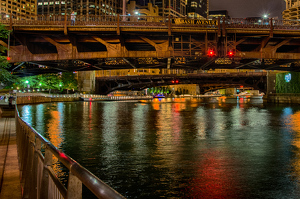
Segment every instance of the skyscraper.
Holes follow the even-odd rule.
[[[283,19],[290,20],[294,20],[294,24],[299,24],[300,22],[300,21],[297,20],[300,20],[300,15],[299,11],[300,7],[300,0],[285,0],[286,2],[286,10],[284,10],[282,14],[283,18]]]
[[[78,15],[115,15],[120,12],[120,8],[119,1],[117,0],[38,0],[38,14],[51,15],[60,14],[58,15],[70,14],[73,10]]]
[[[1,12],[1,18],[4,18],[9,17],[10,14],[12,14],[14,19],[33,19],[35,16],[37,12],[36,6],[37,4],[37,0],[1,0],[0,8]]]
[[[159,15],[165,17],[171,15],[169,16],[176,17],[185,17],[186,15],[186,0],[153,0],[153,5],[154,5],[158,6],[159,10]]]
[[[209,6],[209,0],[187,0],[187,4],[186,6],[187,12],[187,16],[191,18],[199,19],[204,18],[208,18]]]

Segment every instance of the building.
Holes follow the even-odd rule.
[[[169,15],[172,17],[185,17],[186,15],[186,0],[153,0],[153,5],[154,5],[158,6],[159,10],[159,15],[163,17],[168,17]]]
[[[218,18],[225,18],[223,17],[227,18],[230,18],[229,14],[228,16],[228,11],[226,10],[218,10],[214,11],[209,11],[209,17],[207,17],[211,19]]]
[[[37,13],[39,14],[48,15],[62,15],[69,14],[73,11],[78,15],[112,15],[114,16],[118,14],[116,13],[120,13],[120,5],[118,0],[80,0],[76,1],[72,0],[61,0],[57,1],[51,0],[37,0],[38,2],[38,9]]]
[[[208,18],[209,8],[209,0],[187,0],[186,11],[189,18],[199,19],[203,19],[203,18],[207,19]]]
[[[138,16],[142,19],[144,18],[141,16],[159,16],[159,10],[158,6],[153,6],[152,3],[148,3],[147,5],[141,5],[136,3],[138,2],[134,1],[130,1],[128,5],[127,3],[127,15],[134,16]],[[151,18],[147,19],[147,18],[143,20],[151,20],[149,19]]]
[[[9,18],[10,16],[10,14],[12,14],[14,19],[20,20],[21,19],[34,19],[37,12],[36,6],[37,4],[37,0],[1,0],[0,8],[1,12],[1,17],[2,19]]]
[[[286,2],[286,10],[283,11],[282,15],[284,20],[291,20],[295,22],[292,24],[300,24],[300,0],[285,0]]]

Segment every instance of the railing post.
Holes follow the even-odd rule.
[[[33,132],[31,132],[28,128],[28,152],[26,160],[26,170],[23,172],[26,172],[25,178],[25,182],[24,189],[23,198],[31,198],[29,197],[30,191],[30,186],[32,186],[33,175],[33,164],[34,148],[34,144],[35,136]]]
[[[218,37],[221,37],[221,30],[220,17],[218,19]]]
[[[10,30],[12,30],[13,21],[12,12],[10,15]]]
[[[39,191],[40,189],[38,182],[38,168],[39,156],[39,152],[41,149],[41,141],[40,139],[36,139],[34,152],[33,163],[33,167],[32,171],[33,171],[32,175],[32,179],[30,189],[30,197],[28,198],[32,198],[36,199]]]
[[[75,175],[74,176],[70,170],[69,175],[68,183],[67,194],[67,199],[81,199],[82,197],[82,183]]]
[[[223,17],[222,26],[222,36],[225,37],[226,35],[226,30],[225,17]]]
[[[22,142],[23,140],[22,152],[21,165],[22,163],[20,170],[21,168],[21,182],[25,182],[26,176],[27,175],[29,174],[26,173],[27,167],[27,162],[29,150],[28,151],[29,145],[29,138],[28,133],[29,133],[28,129],[27,125],[23,132],[23,137]]]
[[[47,146],[45,153],[44,163],[43,168],[42,181],[41,186],[40,199],[48,199],[48,195],[49,181],[49,177],[48,166],[51,166],[52,164],[52,157],[53,155]]]
[[[67,15],[65,12],[64,25],[64,35],[67,35]]]
[[[168,19],[168,36],[171,36],[171,17],[169,14]]]
[[[273,27],[274,29],[273,25],[273,21],[271,17],[270,22],[270,35],[271,39],[273,36]]]
[[[120,17],[118,13],[117,16],[117,35],[120,35]]]

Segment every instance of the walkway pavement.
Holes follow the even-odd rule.
[[[0,199],[22,199],[22,193],[20,181],[20,174],[18,160],[17,151],[16,138],[15,119],[12,110],[2,108],[2,112],[0,106]]]

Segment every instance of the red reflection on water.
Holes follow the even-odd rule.
[[[198,169],[194,169],[196,170],[195,176],[189,184],[190,186],[186,188],[186,196],[189,198],[202,198],[200,199],[206,198],[210,199],[215,198],[235,198],[237,192],[234,188],[237,184],[237,177],[235,177],[240,175],[231,169],[234,167],[228,165],[235,161],[219,151],[211,151],[198,158],[201,160],[198,164]]]

